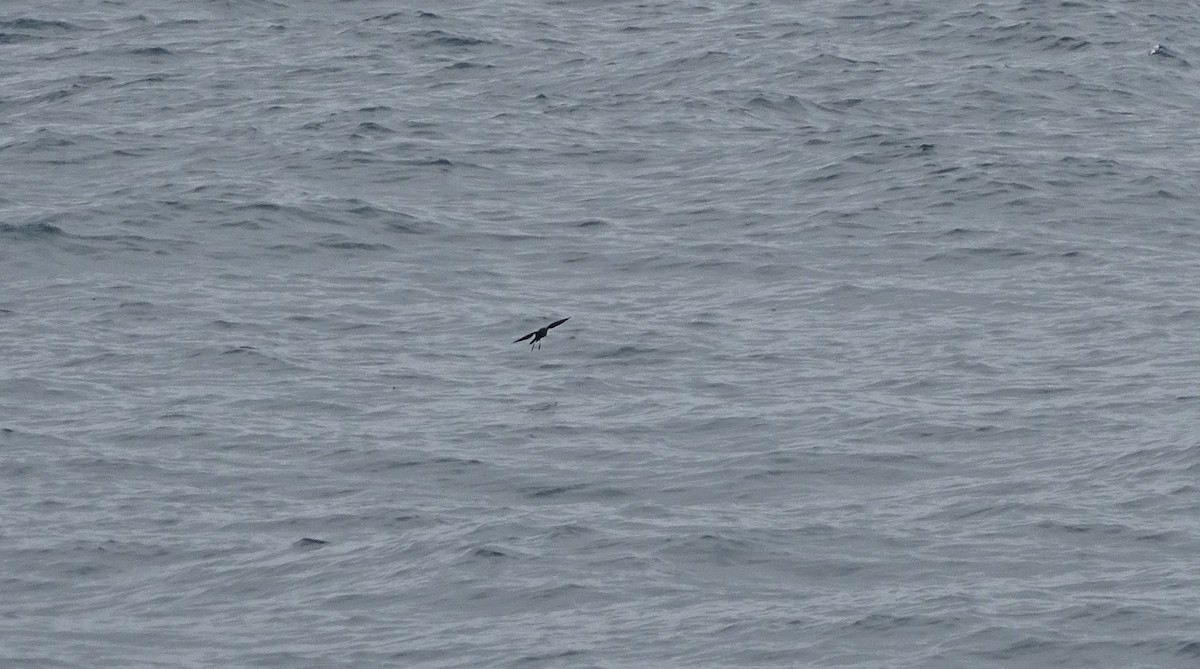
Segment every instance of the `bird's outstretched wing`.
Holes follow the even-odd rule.
[[[513,343],[517,343],[523,341],[532,337],[536,334],[536,331],[528,334],[514,341]]]
[[[547,330],[553,328],[567,321],[571,317],[568,317],[563,319],[556,321],[548,325]]]

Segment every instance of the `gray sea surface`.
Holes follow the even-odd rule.
[[[0,667],[1200,667],[1200,17],[1193,2],[608,1],[10,1],[0,12]],[[516,337],[569,316],[533,349]]]

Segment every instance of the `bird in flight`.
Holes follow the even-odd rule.
[[[569,320],[569,317],[551,323],[514,341],[513,343],[521,342],[532,337],[531,346],[532,351],[535,343],[537,348],[541,348],[540,340],[546,337],[549,330]]]

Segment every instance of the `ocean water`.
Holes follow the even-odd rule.
[[[1200,194],[1200,24],[1190,3],[1066,2],[492,2],[60,1],[0,5],[0,508],[0,667],[1194,667],[1200,665]],[[516,337],[567,316],[533,351]]]

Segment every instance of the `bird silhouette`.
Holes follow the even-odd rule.
[[[533,338],[530,343],[532,351],[536,343],[538,349],[541,348],[540,340],[546,337],[549,330],[569,320],[569,317],[551,323],[512,342],[517,343],[528,339]]]

